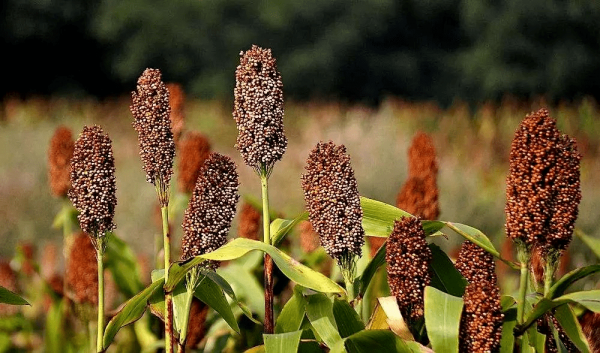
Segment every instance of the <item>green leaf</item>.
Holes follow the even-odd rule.
[[[456,268],[445,252],[442,251],[440,247],[434,244],[429,244],[432,254],[432,260],[430,265],[432,270],[433,275],[431,281],[431,286],[440,290],[453,296],[460,297],[464,294],[464,291],[468,283]]]
[[[303,212],[293,220],[281,219],[279,218],[272,221],[270,225],[270,230],[271,238],[273,246],[277,247],[289,232],[300,222],[308,219],[308,212]]]
[[[205,274],[218,285],[233,301],[242,311],[244,315],[252,321],[257,324],[261,324],[261,322],[255,319],[252,315],[252,313],[248,307],[242,302],[237,298],[232,288],[228,282],[215,271],[209,271]],[[249,281],[247,276],[246,279],[246,287],[250,286],[249,285]],[[254,280],[255,285],[257,280]],[[231,264],[230,267],[234,267]]]
[[[562,277],[551,287],[546,298],[553,299],[559,296],[563,295],[566,290],[571,285],[575,282],[586,277],[595,273],[600,272],[600,265],[592,265],[573,270]]]
[[[575,234],[591,249],[596,256],[600,259],[600,239],[592,237],[584,233],[580,230],[579,229],[575,229]]]
[[[459,330],[460,322],[463,306],[463,302],[462,298],[450,295],[430,286],[426,286],[424,295],[425,315],[425,323],[427,328],[427,332],[432,345],[433,350],[437,353],[457,353],[459,345]]]
[[[110,270],[114,280],[121,292],[128,298],[133,296],[144,288],[140,277],[140,273],[136,257],[133,252],[127,244],[113,233],[111,233],[107,246],[105,254],[105,267]]]
[[[409,353],[419,352],[420,350],[411,349],[408,345],[392,332],[388,330],[363,330],[352,335],[345,339],[345,346],[349,353],[365,353],[386,352]]]
[[[392,232],[394,226],[394,222],[403,218],[404,217],[413,217],[410,213],[388,204],[361,196],[360,198],[363,215],[362,225],[366,234],[371,236],[386,237]],[[423,228],[426,235],[430,235],[437,232],[445,226],[445,223],[440,221],[431,221],[427,220],[422,222]]]
[[[386,243],[384,243],[377,252],[373,258],[368,264],[365,269],[360,276],[356,279],[356,283],[358,283],[358,291],[357,295],[362,297],[366,292],[371,281],[379,268],[386,263]]]
[[[377,298],[376,306],[367,326],[368,330],[377,329],[389,329],[399,337],[407,341],[414,341],[414,338],[409,328],[403,318],[398,305],[396,297],[392,296],[384,297]]]
[[[27,301],[15,293],[1,286],[0,287],[0,303],[8,304],[13,305],[30,305]]]
[[[278,316],[275,328],[275,333],[281,333],[297,331],[301,328],[302,322],[305,316],[305,302],[301,292],[300,286],[296,286],[294,289],[293,296],[287,302]]]
[[[201,279],[194,293],[197,298],[209,306],[221,315],[221,316],[234,331],[240,334],[240,328],[229,304],[223,292],[223,289],[209,277],[206,276]]]
[[[306,314],[315,332],[328,347],[333,347],[342,340],[336,324],[335,318],[333,314],[333,303],[326,295],[318,293],[305,297],[306,302],[305,306],[306,310]]]
[[[502,311],[505,312],[512,308],[516,303],[516,301],[514,298],[514,297],[507,295],[502,295],[501,298],[501,303]]]
[[[349,304],[347,301],[338,298],[334,298],[333,307],[333,313],[338,330],[341,337],[345,338],[353,334],[365,329],[365,327],[358,314]]]
[[[162,292],[162,288],[164,285],[164,279],[159,279],[127,301],[119,311],[109,322],[105,330],[103,340],[103,348],[106,349],[112,342],[115,336],[120,329],[122,327],[132,323],[139,319],[144,313],[148,305],[148,301],[153,294],[157,292]]]
[[[176,333],[178,334],[174,336],[179,336],[179,340],[183,343],[186,337],[180,337],[182,329],[186,323],[183,322],[189,318],[189,313],[191,306],[191,300],[190,296],[193,296],[193,293],[188,293],[184,283],[181,283],[175,287],[172,293],[173,317],[173,325]],[[161,309],[165,305],[161,304]],[[161,299],[165,297],[161,297]]]
[[[64,336],[64,312],[65,300],[59,300],[61,301],[51,303],[51,305],[47,313],[45,324],[44,339],[44,344],[45,352],[50,353],[60,353],[64,352],[68,341]]]
[[[445,222],[446,226],[465,238],[470,241],[477,245],[505,263],[509,266],[514,269],[518,269],[521,268],[511,261],[502,258],[499,253],[494,246],[487,236],[479,230],[470,226],[458,223]]]
[[[164,289],[170,290],[180,281],[182,280],[188,270],[203,261],[203,259],[220,261],[231,260],[241,257],[251,251],[262,251],[268,253],[278,267],[288,278],[301,285],[319,292],[332,293],[344,293],[344,289],[332,280],[320,273],[315,271],[300,263],[278,249],[262,242],[241,238],[237,238],[212,252],[196,257],[182,265],[173,264],[170,269],[168,282]]]
[[[576,317],[571,308],[567,305],[563,305],[556,308],[554,315],[565,332],[570,339],[575,345],[582,353],[590,353],[590,347],[579,323]]]
[[[297,353],[299,344],[302,333],[302,329],[297,331],[277,334],[263,334],[264,341],[265,345],[265,353]]]
[[[517,312],[517,308],[510,308],[504,312],[504,318],[502,328],[501,340],[500,345],[500,353],[513,353],[514,349],[515,338],[513,332],[516,325]]]
[[[260,319],[264,319],[264,293],[261,282],[260,284],[254,275],[246,268],[234,263],[230,263],[227,267],[218,269],[219,273],[235,290],[239,299],[233,299],[238,302],[238,304],[246,316],[258,324],[262,324],[252,317],[252,313],[256,313]],[[233,298],[226,289],[225,291],[228,295]],[[245,300],[243,305],[240,300]]]

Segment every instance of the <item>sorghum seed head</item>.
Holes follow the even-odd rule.
[[[236,70],[236,85],[234,91],[234,107],[233,114],[239,133],[237,139],[236,147],[240,152],[245,163],[260,173],[261,167],[269,174],[276,161],[280,160],[285,152],[287,145],[287,139],[284,133],[283,120],[284,113],[283,102],[283,86],[280,74],[277,70],[276,61],[270,50],[253,45],[250,50],[240,53],[240,63]]]
[[[0,286],[1,286],[13,292],[17,292],[18,286],[17,280],[17,276],[16,272],[12,269],[8,261],[0,260]],[[0,317],[10,316],[15,314],[19,311],[19,307],[14,305],[0,303]]]
[[[408,152],[409,162],[409,176],[425,178],[430,176],[433,177],[434,185],[437,176],[438,168],[436,157],[436,151],[431,137],[427,134],[423,132],[417,132],[414,136]]]
[[[477,245],[467,240],[462,245],[455,263],[456,268],[469,283],[477,283],[484,284],[488,287],[493,288],[497,287],[497,276],[495,270],[495,263],[492,255]]]
[[[459,337],[460,352],[490,353],[499,351],[502,331],[502,326],[504,315],[501,308],[499,290],[496,286],[491,286],[482,282],[472,282],[467,286],[463,295],[464,305],[460,326]]]
[[[306,253],[311,253],[320,247],[320,238],[318,234],[314,230],[311,223],[308,221],[303,221],[299,224],[300,232],[300,245],[302,250]]]
[[[81,229],[92,237],[102,237],[107,232],[112,231],[115,227],[113,220],[115,209],[117,203],[114,158],[110,139],[99,126],[85,126],[75,144],[73,156],[71,160],[71,188],[68,194],[74,206],[79,212],[78,217]]]
[[[134,120],[133,125],[138,134],[140,153],[147,181],[153,184],[158,188],[160,205],[165,207],[168,203],[168,189],[173,170],[173,161],[175,154],[175,146],[171,129],[170,113],[169,92],[162,80],[160,70],[156,69],[146,69],[139,78],[137,82],[137,91],[132,93],[132,103],[130,107]]]
[[[238,190],[239,182],[235,164],[229,157],[216,153],[212,153],[202,167],[194,190],[185,213],[182,226],[184,231],[182,242],[182,260],[187,260],[193,257],[215,250],[225,244],[232,220],[236,212],[236,207],[239,197]]]
[[[83,233],[79,233],[73,237],[73,242],[67,262],[66,271],[66,275],[67,287],[74,302],[79,304],[83,303],[87,303],[95,305],[98,303],[98,269],[96,257],[96,252],[94,246],[87,235]]]
[[[362,227],[362,212],[356,180],[350,162],[350,157],[346,152],[346,147],[342,145],[338,146],[330,141],[326,143],[319,142],[309,155],[305,168],[306,172],[301,178],[305,201],[309,214],[310,221],[314,229],[320,236],[321,244],[329,255],[337,261],[343,269],[350,270],[355,256],[361,256],[361,248],[364,243],[364,231]]]
[[[387,241],[386,254],[388,284],[392,295],[396,297],[401,312],[407,323],[417,321],[424,317],[424,288],[430,283],[431,277],[429,266],[432,259],[432,254],[425,239],[425,235],[419,217],[403,217],[402,220],[395,220],[394,228]]]
[[[579,166],[580,158],[574,140],[560,134],[556,126],[556,121],[550,117],[546,108],[526,116],[515,133],[510,152],[510,166],[506,191],[506,228],[507,236],[514,240],[518,240],[530,247],[537,243],[546,245],[545,249],[561,251],[567,247],[571,239],[581,197],[579,177]]]
[[[194,190],[195,184],[203,164],[210,154],[211,148],[209,141],[204,135],[198,132],[191,132],[185,134],[179,145],[180,159],[178,166],[178,184],[179,190],[183,193],[190,193]]]
[[[242,206],[240,219],[238,227],[238,237],[245,238],[255,240],[259,240],[259,233],[262,217],[260,212],[252,205],[249,203],[245,202]]]
[[[536,320],[537,326],[537,331],[545,335],[546,335],[545,343],[545,353],[557,353],[559,352],[553,332],[552,327],[556,328],[560,340],[565,347],[567,352],[572,353],[578,353],[579,351],[572,341],[571,341],[563,327],[560,324],[552,312],[548,312]]]
[[[171,112],[170,114],[171,128],[175,144],[178,145],[178,142],[183,132],[185,124],[185,109],[184,105],[185,101],[185,94],[183,88],[179,83],[172,82],[165,84],[169,92]]]
[[[579,320],[583,332],[587,339],[590,346],[590,350],[595,353],[600,351],[600,313],[595,313],[591,311],[586,311]]]
[[[70,161],[72,157],[74,149],[74,142],[71,131],[68,127],[60,126],[55,131],[50,141],[50,144],[48,152],[48,168],[50,187],[53,195],[60,197],[66,197],[68,191],[71,186],[70,177]]]
[[[430,175],[425,177],[410,177],[403,186],[397,197],[396,203],[397,207],[413,215],[424,219],[433,220],[437,219],[439,215],[438,191],[435,179],[436,179],[435,175]]]

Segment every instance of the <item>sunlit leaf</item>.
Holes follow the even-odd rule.
[[[289,232],[299,223],[304,220],[308,220],[308,212],[304,212],[292,220],[284,219],[279,218],[272,221],[270,225],[270,231],[272,243],[276,248]]]
[[[333,303],[326,295],[318,293],[316,294],[305,296],[306,302],[305,306],[306,310],[306,314],[312,326],[318,335],[328,347],[333,347],[342,339],[338,330],[333,312]]]
[[[432,287],[426,286],[424,295],[425,315],[425,322],[427,329],[428,336],[431,342],[433,350],[437,353],[458,353],[459,343],[459,335],[460,319],[463,307],[463,302],[462,298],[453,296]]]
[[[388,328],[398,336],[404,340],[409,341],[414,341],[414,338],[409,328],[403,318],[398,305],[396,297],[392,296],[384,297],[377,298],[377,303],[373,314],[367,326],[368,329],[386,329]]]
[[[278,316],[275,328],[275,333],[280,333],[291,332],[299,330],[302,324],[302,322],[305,316],[305,302],[300,290],[297,285],[292,296],[285,305]]]
[[[302,332],[301,330],[292,332],[276,334],[263,334],[265,345],[265,353],[297,353],[299,344]]]

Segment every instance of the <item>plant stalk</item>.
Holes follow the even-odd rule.
[[[105,318],[104,317],[104,267],[103,263],[104,243],[106,235],[104,235],[97,238],[97,244],[96,253],[98,268],[98,308],[97,331],[97,343],[96,348],[97,352],[103,352],[103,345],[104,323]]]
[[[517,324],[524,324],[524,314],[527,291],[528,285],[529,269],[528,269],[530,257],[529,253],[524,245],[518,244],[518,255],[520,263],[520,280],[519,293],[517,307]]]
[[[181,329],[180,337],[178,343],[178,353],[185,353],[185,346],[186,344],[189,325],[189,321],[191,305],[194,296],[194,292],[198,284],[198,276],[197,269],[192,269],[188,274],[186,285],[186,290],[187,294],[186,303],[184,307],[183,318],[183,326]]]
[[[265,312],[264,333],[269,334],[274,333],[273,293],[273,262],[271,257],[266,252],[264,255],[264,279],[265,301]],[[269,210],[268,187],[268,175],[264,167],[260,174],[261,181],[262,199],[263,223],[263,229],[264,235],[263,239],[265,244],[271,245],[270,232],[270,219]]]
[[[167,353],[173,353],[173,317],[172,294],[173,293],[165,291],[165,349]],[[161,207],[162,222],[163,228],[164,265],[165,273],[165,283],[167,282],[169,277],[170,255],[170,240],[168,214],[168,205],[166,205]]]

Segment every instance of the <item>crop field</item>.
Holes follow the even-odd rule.
[[[0,292],[2,303],[22,304],[15,293],[30,303],[18,309],[0,303],[0,333],[0,352],[140,352],[171,351],[232,352],[368,352],[379,343],[381,351],[505,352],[563,348],[594,352],[594,345],[583,317],[597,311],[600,225],[600,107],[592,98],[553,104],[538,98],[527,102],[510,99],[471,106],[460,101],[445,109],[431,102],[408,102],[391,96],[376,107],[329,101],[285,102],[283,120],[262,124],[245,115],[257,102],[240,98],[250,95],[236,72],[239,88],[234,101],[211,101],[179,95],[181,112],[179,131],[159,128],[170,110],[155,111],[149,88],[139,82],[137,93],[107,100],[5,97],[0,113],[0,260],[15,273],[9,293]],[[526,189],[528,175],[538,173],[523,160],[542,166],[547,161],[528,157],[546,146],[532,144],[536,136],[522,124],[527,115],[549,122],[541,109],[546,107],[558,130],[576,140],[580,163],[571,141],[559,139],[555,152],[571,158],[557,173],[572,179],[556,179],[549,208],[530,210],[534,220],[554,211],[564,226],[547,237],[573,232],[571,241],[540,247],[540,254],[528,243],[534,236],[514,229],[532,227],[515,208],[543,196],[546,189]],[[68,198],[52,195],[49,165],[51,139],[60,126],[71,130],[75,143],[70,180],[73,185]],[[401,203],[400,191],[416,179],[413,168],[430,155],[435,180],[432,188],[437,190],[434,216],[410,217],[405,210],[426,198]],[[212,153],[186,190],[183,140],[196,133],[204,135]],[[485,339],[475,339],[471,332],[483,322],[496,322]],[[419,136],[426,136],[430,152],[410,157]],[[88,276],[84,266],[100,269],[88,284],[63,283]],[[361,235],[388,240],[379,252]],[[507,228],[507,187],[515,201]],[[254,138],[269,131],[270,151],[264,152],[264,139]],[[79,224],[90,236],[71,238]],[[243,214],[249,204],[254,211],[252,225]],[[70,270],[68,259],[78,259],[80,272]],[[489,309],[489,318],[476,317],[479,306]],[[173,163],[172,178],[166,171],[165,163]],[[553,172],[543,169],[541,176],[550,180]],[[251,228],[251,239],[240,239]],[[94,181],[94,173],[108,178]]]

